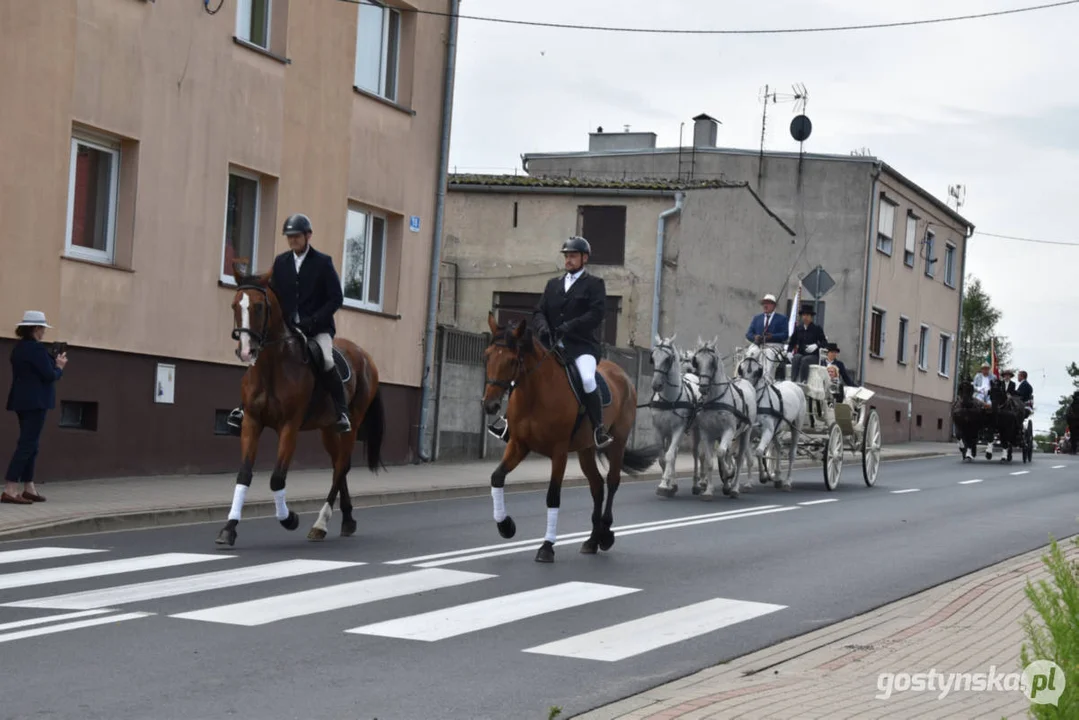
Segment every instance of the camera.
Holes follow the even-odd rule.
[[[67,352],[67,342],[54,342],[51,346],[49,351],[50,355],[54,358],[58,357],[59,355]]]

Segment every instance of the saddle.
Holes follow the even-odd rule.
[[[322,350],[313,338],[305,338],[303,358],[304,363],[310,365],[316,375],[321,375],[320,369],[323,364]],[[332,346],[332,353],[335,367],[343,383],[347,383],[352,377],[352,368],[347,359],[336,346]]]
[[[578,416],[585,414],[583,399],[585,395],[582,379],[576,367],[575,363],[567,361],[565,357],[561,352],[552,350],[552,355],[565,372],[572,391],[578,404]],[[606,380],[597,368],[595,377],[602,407],[608,407],[612,400],[611,392]]]

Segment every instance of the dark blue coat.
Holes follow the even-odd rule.
[[[602,348],[599,337],[599,330],[605,318],[606,306],[606,292],[604,280],[585,271],[574,282],[567,293],[564,287],[566,272],[549,280],[533,316],[533,323],[537,331],[547,330],[552,331],[563,340],[566,358],[572,360],[587,353],[599,360],[602,354]]]
[[[309,247],[298,276],[295,267],[294,253],[290,250],[280,254],[275,259],[272,271],[271,285],[281,304],[285,319],[290,326],[294,326],[297,313],[300,319],[309,319],[313,325],[311,335],[327,333],[335,337],[336,329],[333,315],[343,305],[343,295],[341,281],[330,256]]]
[[[62,377],[63,371],[56,366],[45,345],[37,340],[21,339],[13,348],[10,358],[12,369],[12,382],[7,401],[6,410],[18,412],[34,410],[47,410],[55,408],[55,382]]]
[[[789,338],[789,321],[786,316],[777,312],[773,312],[768,328],[764,327],[765,313],[760,313],[753,317],[745,335],[746,339],[750,342],[754,342],[756,336],[765,334],[766,329],[770,337],[765,342],[774,343],[786,343]]]

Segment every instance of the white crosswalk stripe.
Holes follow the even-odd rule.
[[[577,581],[545,581],[546,574],[537,574],[535,588],[511,592],[502,590],[496,574],[429,567],[401,568],[400,564],[306,559],[290,559],[247,565],[240,554],[160,553],[0,573],[0,605],[8,616],[0,626],[0,644],[75,631],[85,631],[143,618],[155,619],[141,625],[143,636],[161,623],[186,621],[272,630],[274,624],[380,603],[379,613],[412,596],[423,595],[442,605],[414,614],[394,613],[390,619],[364,623],[355,613],[344,613],[340,631],[362,644],[365,637],[405,641],[444,642],[538,618],[548,621],[531,627],[547,628],[547,642],[530,647],[513,644],[514,632],[508,629],[486,636],[515,652],[602,662],[621,661],[782,610],[786,606],[729,598],[715,598],[682,607],[672,607],[663,589]],[[561,611],[590,606],[618,609],[626,597],[634,606],[663,611],[612,625],[607,612],[575,613],[576,622],[587,617],[586,631],[568,638],[557,622]],[[112,551],[48,546],[0,552],[0,565],[41,562]],[[170,577],[109,585],[111,575],[171,570]],[[438,599],[456,597],[449,589],[475,585],[483,599],[463,603]],[[233,560],[226,569],[192,573],[186,566],[227,559]],[[190,610],[137,605],[170,598],[183,598]],[[461,553],[412,559],[420,562],[486,554],[487,548],[472,548]],[[222,603],[222,595],[242,586],[253,586],[243,601]],[[724,513],[682,520],[690,525],[735,516]],[[59,609],[59,614],[19,617],[15,612]],[[654,525],[644,524],[627,532],[646,532]],[[206,606],[206,592],[213,591],[214,605]],[[57,585],[57,592],[42,591],[42,586]],[[20,597],[12,592],[31,587]],[[70,582],[83,581],[73,592]]]

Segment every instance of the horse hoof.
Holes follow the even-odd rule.
[[[281,526],[287,530],[292,531],[296,530],[299,525],[299,519],[298,514],[290,510],[287,518],[280,521]]]
[[[503,521],[496,523],[497,528],[499,533],[502,538],[507,539],[514,538],[516,531],[516,527],[515,523],[511,517],[507,515]]]
[[[732,490],[727,487],[723,487],[722,490],[723,495],[728,496],[732,495]]]
[[[701,491],[702,491],[700,487],[700,486],[695,484],[692,488],[692,494],[695,495],[700,495]]]
[[[602,532],[599,543],[599,548],[606,552],[615,544],[615,536],[612,530],[607,529]]]
[[[658,486],[656,489],[656,495],[662,497],[670,498],[675,495],[677,490],[677,486],[676,485],[669,487]]]
[[[219,545],[224,545],[233,546],[237,538],[237,533],[234,527],[227,527],[222,528],[214,542]]]
[[[781,483],[780,488],[785,492],[792,492],[792,486],[790,483],[784,484]]]
[[[357,524],[355,520],[343,520],[342,523],[340,535],[343,537],[348,537],[353,536],[357,528]]]
[[[313,541],[323,541],[326,536],[326,531],[318,528],[313,527],[307,535],[307,539]]]
[[[581,546],[580,551],[581,554],[597,554],[598,548],[598,542],[590,538],[584,541]]]
[[[538,550],[535,559],[536,562],[545,563],[554,563],[554,555],[553,544],[545,540]]]

